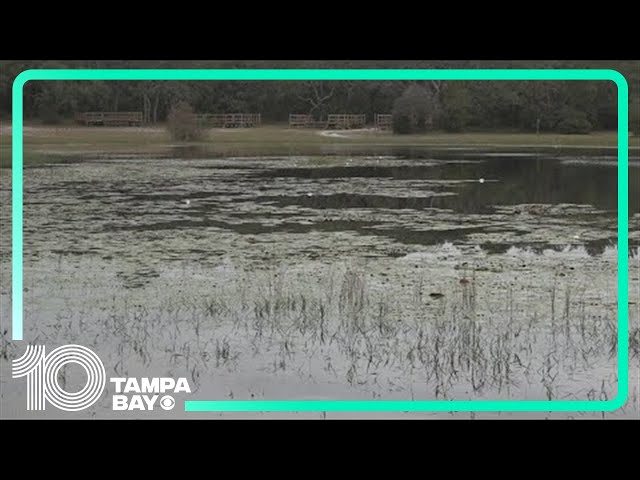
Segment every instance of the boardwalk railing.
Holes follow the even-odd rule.
[[[143,118],[142,112],[85,112],[76,114],[76,122],[82,124],[89,126],[91,125],[112,126],[142,126]]]
[[[375,126],[377,130],[390,130],[392,127],[392,114],[375,114]]]
[[[308,114],[289,114],[289,127],[294,128],[310,128],[310,126],[314,121],[312,115]]]
[[[318,120],[314,119],[312,115],[306,114],[289,114],[289,128],[312,128],[325,129],[327,126],[327,120]]]
[[[366,125],[366,114],[328,114],[327,129],[346,129],[361,128]]]
[[[261,113],[229,113],[227,114],[198,114],[197,117],[199,125],[214,128],[247,128],[256,127],[261,125]]]

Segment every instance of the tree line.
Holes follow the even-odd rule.
[[[330,113],[365,113],[370,123],[376,113],[394,113],[394,130],[400,133],[432,128],[454,131],[512,129],[522,131],[557,132],[583,132],[615,129],[617,125],[617,91],[613,82],[571,81],[330,81],[325,82],[273,81],[39,81],[26,83],[23,111],[27,120],[53,124],[63,122],[84,111],[142,111],[146,123],[165,122],[175,103],[186,102],[198,113],[260,112],[265,122],[286,122],[290,113],[309,113],[320,120]],[[0,61],[0,117],[9,118],[11,110],[11,85],[16,75],[27,68],[614,68],[625,75],[630,85],[630,118],[635,131],[640,122],[639,109],[640,80],[636,62],[563,62],[559,61],[535,62],[442,61],[426,62],[394,61],[363,62],[349,61],[200,61]]]

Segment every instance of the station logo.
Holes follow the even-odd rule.
[[[103,394],[106,386],[106,376],[104,364],[95,352],[81,345],[67,345],[56,348],[47,354],[45,345],[28,345],[24,355],[12,362],[12,378],[26,377],[27,389],[27,410],[45,410],[48,404],[65,411],[79,411],[88,408],[97,402]],[[112,397],[112,409],[116,411],[130,410],[151,411],[155,409],[172,410],[176,403],[174,394],[192,392],[185,377],[175,379],[168,377],[139,378],[114,377],[109,380],[114,386],[115,392]],[[60,384],[58,377],[60,371],[66,364],[79,364],[86,372],[86,384],[76,392],[68,392]]]
[[[191,393],[187,380],[181,377],[177,381],[172,378],[159,378],[142,378],[139,380],[135,378],[111,378],[110,381],[114,383],[116,393],[113,397],[113,410],[154,410],[154,407],[158,405],[165,410],[170,410],[174,408],[176,402],[172,395],[164,393]]]

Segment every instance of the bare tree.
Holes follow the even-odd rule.
[[[165,89],[162,81],[153,81],[151,82],[145,82],[142,87],[143,107],[143,123],[156,123],[158,120],[158,109],[161,97]]]
[[[310,106],[308,113],[312,115],[318,110],[325,105],[327,101],[333,97],[335,90],[335,84],[332,82],[326,82],[310,81],[304,83],[305,94],[297,94],[298,98],[302,100]],[[326,83],[330,83],[331,87]]]
[[[442,90],[443,84],[444,86],[444,81],[442,80],[432,80],[430,81],[432,89],[437,99],[439,97]]]

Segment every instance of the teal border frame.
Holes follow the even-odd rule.
[[[12,340],[23,340],[23,91],[26,82],[41,80],[94,80],[174,80],[206,81],[211,80],[263,81],[342,80],[488,80],[496,81],[533,80],[563,81],[576,80],[610,81],[616,83],[618,94],[618,392],[615,398],[604,401],[553,400],[545,401],[513,400],[432,400],[382,401],[378,400],[350,401],[337,400],[317,401],[303,400],[227,401],[185,400],[185,412],[240,411],[449,411],[612,411],[624,405],[628,396],[628,87],[625,77],[615,70],[603,69],[349,69],[209,69],[143,69],[137,70],[115,69],[90,70],[76,69],[42,69],[24,71],[14,79],[12,91]]]

